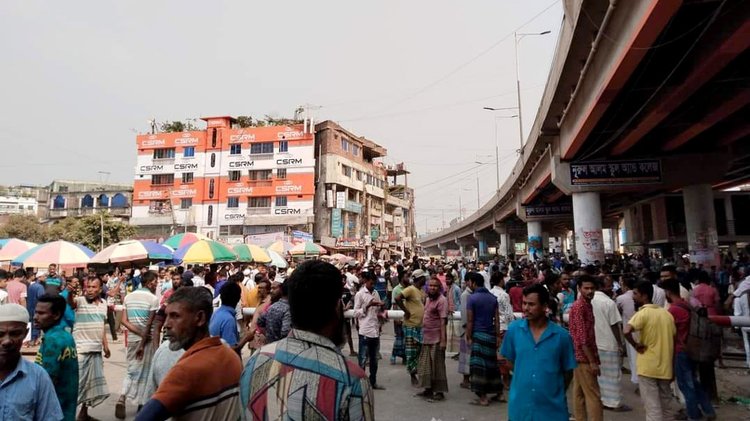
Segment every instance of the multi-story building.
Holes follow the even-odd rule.
[[[103,211],[110,213],[116,219],[127,222],[130,218],[133,187],[129,184],[92,182],[84,181],[55,180],[46,188],[47,196],[43,202],[47,204],[48,208],[46,215],[42,215],[41,219],[48,222],[52,222],[67,217],[76,217],[88,215]]]
[[[298,230],[312,232],[315,158],[313,134],[302,124],[241,128],[234,126],[235,121],[231,116],[202,118],[207,124],[206,130],[175,133],[162,133],[137,136],[138,157],[135,172],[133,214],[131,224],[138,227],[141,235],[168,235],[175,232],[190,231],[231,242],[240,242],[248,235]]]
[[[38,205],[36,198],[27,196],[15,195],[10,194],[8,195],[0,195],[0,215],[20,214],[25,215],[37,215]]]
[[[314,238],[327,248],[354,256],[361,260],[367,258],[387,258],[393,256],[407,256],[411,253],[405,249],[413,244],[413,191],[404,185],[393,186],[393,195],[388,194],[392,187],[386,182],[389,171],[380,161],[387,153],[385,148],[363,137],[357,136],[331,121],[325,121],[316,125],[315,139],[317,172],[315,204],[315,217]],[[404,169],[393,169],[392,176],[405,175]]]

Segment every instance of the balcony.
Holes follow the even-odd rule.
[[[271,208],[270,206],[268,207],[248,207],[247,210],[246,215],[270,215],[271,213]]]
[[[249,158],[253,160],[266,160],[273,159],[274,155],[273,151],[272,153],[249,154]]]
[[[254,180],[252,179],[248,181],[248,184],[253,187],[271,187],[273,182],[272,180],[262,180],[258,179]]]

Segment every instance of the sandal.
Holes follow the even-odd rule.
[[[424,391],[413,395],[415,397],[423,398],[426,399],[432,399],[434,396],[432,392],[431,392]]]
[[[487,407],[489,406],[489,402],[483,402],[480,400],[474,400],[469,402],[470,405]]]
[[[433,403],[436,402],[444,401],[445,399],[445,397],[443,393],[435,393],[431,398],[427,399],[427,402]]]

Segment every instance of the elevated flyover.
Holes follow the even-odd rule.
[[[565,0],[565,14],[549,77],[533,126],[511,173],[496,194],[477,212],[444,230],[419,239],[422,247],[433,253],[456,248],[467,254],[473,247],[479,255],[486,254],[488,244],[496,245],[500,254],[514,253],[513,243],[524,242],[531,256],[547,246],[546,235],[565,237],[572,231],[567,249],[575,251],[585,263],[604,259],[604,227],[628,245],[645,249],[664,244],[679,244],[688,249],[697,263],[716,263],[722,239],[750,239],[750,231],[737,232],[732,212],[745,211],[745,201],[716,192],[750,181],[750,62],[750,3],[739,0],[713,1],[643,0]]]

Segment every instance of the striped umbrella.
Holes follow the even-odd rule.
[[[243,262],[249,262],[266,263],[271,262],[271,258],[268,255],[265,250],[260,247],[256,245],[250,244],[239,244],[232,247],[234,251],[238,257],[238,261]]]
[[[211,240],[204,235],[193,233],[188,232],[175,235],[165,240],[162,244],[170,247],[175,250],[187,245],[194,243],[200,240]]]
[[[266,246],[267,249],[275,252],[281,255],[286,255],[294,246],[292,243],[285,241],[280,240],[272,243]]]
[[[10,238],[2,238],[4,239],[0,239],[0,248],[1,248],[5,246],[7,242],[11,240]]]
[[[29,242],[14,238],[8,239],[0,251],[0,261],[11,261],[13,260],[23,253],[37,246],[36,243]]]
[[[327,252],[324,248],[310,241],[306,241],[298,244],[288,251],[293,255],[318,255],[323,254]]]
[[[228,262],[237,261],[237,255],[227,246],[218,242],[210,240],[200,240],[190,244],[186,245],[177,249],[174,254],[174,259],[186,264],[203,264],[221,262]]]
[[[51,242],[39,245],[22,254],[11,262],[15,265],[22,265],[26,267],[43,267],[52,264],[69,267],[82,267],[89,263],[90,259],[95,253],[83,245],[60,240]]]
[[[95,255],[89,263],[115,263],[130,262],[144,260],[173,260],[173,251],[165,246],[152,241],[126,240],[115,244],[111,245]]]
[[[278,268],[287,268],[288,264],[286,260],[278,253],[274,251],[269,248],[267,252],[271,260],[270,264],[277,267]]]

